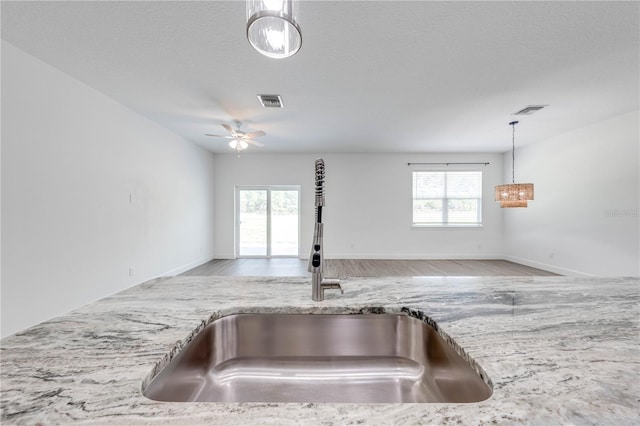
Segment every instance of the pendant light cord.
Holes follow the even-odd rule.
[[[516,183],[515,182],[515,126],[518,122],[519,121],[514,121],[509,123],[512,127],[512,184]]]

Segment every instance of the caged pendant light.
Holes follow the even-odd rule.
[[[302,43],[301,29],[296,20],[297,6],[293,0],[247,0],[247,24],[246,33],[248,41],[258,52],[268,57],[278,59],[290,57],[298,52]]]
[[[519,121],[514,121],[509,123],[512,127],[512,184],[498,185],[495,188],[495,200],[500,202],[502,208],[528,207],[528,200],[534,200],[534,185],[531,183],[515,183],[515,126]]]

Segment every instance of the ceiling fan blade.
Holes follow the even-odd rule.
[[[234,137],[227,135],[219,135],[209,134],[205,134],[205,136],[216,137],[228,139],[232,139]]]
[[[222,125],[228,132],[232,133],[234,132],[233,128],[229,125],[225,123],[222,123]]]
[[[255,132],[249,133],[244,135],[244,137],[253,138],[263,136],[264,136],[267,134],[263,131],[257,131]]]
[[[251,139],[245,138],[242,140],[244,141],[255,146],[261,147],[265,145],[264,144],[260,142]]]

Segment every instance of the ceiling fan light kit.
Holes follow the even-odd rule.
[[[301,29],[297,22],[297,4],[292,0],[246,0],[247,19],[246,34],[249,43],[260,53],[271,58],[280,59],[292,56],[299,51],[302,43]]]
[[[247,142],[240,140],[235,139],[229,142],[229,146],[237,151],[245,150],[248,146]]]
[[[512,184],[498,185],[495,188],[495,201],[499,201],[501,204],[501,208],[526,208],[528,205],[528,201],[534,199],[534,185],[531,183],[515,183],[515,126],[519,121],[514,121],[509,123],[512,127]]]

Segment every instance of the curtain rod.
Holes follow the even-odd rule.
[[[488,162],[440,162],[442,163],[434,162],[422,162],[414,163],[410,162],[406,164],[409,166],[414,165],[447,165],[445,166],[454,165],[486,165],[484,166],[491,164]]]

